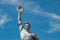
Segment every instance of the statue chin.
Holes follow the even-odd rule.
[[[17,9],[18,12],[22,12],[23,11],[23,7],[22,6],[18,6]]]

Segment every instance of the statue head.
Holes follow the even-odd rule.
[[[30,28],[30,25],[27,21],[25,24],[25,28],[28,32]]]

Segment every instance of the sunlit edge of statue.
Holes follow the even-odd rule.
[[[30,32],[29,29],[30,31],[30,24],[28,23],[29,22],[25,23],[25,28],[23,27],[21,17],[22,13],[24,8],[21,6],[17,6],[18,16],[18,25],[20,33],[21,40],[39,40],[35,34]]]

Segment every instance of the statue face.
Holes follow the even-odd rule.
[[[30,24],[25,24],[25,27],[28,31],[30,28]]]

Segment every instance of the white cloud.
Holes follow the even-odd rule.
[[[38,6],[33,9],[31,10],[34,12],[39,15],[47,17],[54,19],[60,20],[60,16],[59,16],[55,13],[53,13],[47,12],[43,10]]]
[[[8,16],[6,15],[1,15],[0,19],[1,17],[0,22],[0,26],[4,24],[8,21]]]
[[[10,21],[11,21],[11,18],[6,14],[8,13],[5,13],[0,7],[1,12],[0,10],[0,29],[4,29],[6,27],[3,27],[4,25],[5,24]]]
[[[18,4],[16,3],[20,0],[0,0],[0,4],[15,4],[13,5]]]
[[[56,22],[52,22],[50,23],[51,29],[50,29],[46,32],[50,33],[54,33],[60,31],[60,23]]]
[[[1,15],[0,18],[0,29],[4,29],[6,27],[3,27],[4,25],[5,24],[10,21],[11,21],[11,18],[8,18],[8,15],[4,14],[5,15]]]

